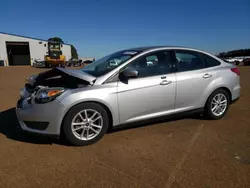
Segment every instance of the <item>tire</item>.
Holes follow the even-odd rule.
[[[209,119],[213,120],[217,120],[223,118],[227,112],[230,104],[230,99],[229,95],[227,91],[223,89],[217,89],[210,95],[206,103],[205,108],[205,116]],[[224,96],[222,101],[224,101],[226,100],[226,104],[225,109],[221,107],[220,109],[222,110],[221,113],[213,112],[212,110],[215,106],[215,110],[216,109],[215,105],[219,106],[213,102],[216,100],[213,100],[219,96]],[[225,102],[220,104],[219,105],[224,105],[225,103]],[[224,99],[225,96],[225,100]]]
[[[96,103],[88,102],[84,103],[82,103],[75,106],[71,108],[64,118],[62,128],[65,138],[72,144],[78,146],[82,146],[89,145],[95,143],[101,139],[107,131],[109,126],[109,118],[108,114],[104,108],[100,105]],[[85,125],[72,125],[73,122],[78,123],[77,120],[80,123],[83,123],[86,116],[85,115],[85,111],[87,111],[89,122],[85,121]],[[91,116],[96,112],[98,113],[91,119],[93,120],[100,116],[100,118],[94,122],[94,120],[91,124],[90,116]],[[72,130],[72,126],[77,129],[80,128],[76,131]],[[92,138],[90,136],[94,134],[96,134],[96,136]],[[97,128],[96,125],[100,126],[102,124],[101,128]],[[93,131],[93,129],[100,133],[97,134],[97,133]],[[79,114],[79,112],[82,116],[81,118]],[[95,124],[95,127],[91,125]],[[81,130],[80,127],[84,127],[86,128],[81,128]],[[74,126],[78,126],[78,127],[74,127]]]

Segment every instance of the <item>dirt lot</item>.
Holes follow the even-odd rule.
[[[177,188],[181,187],[220,188],[250,187],[250,78],[250,67],[241,67],[241,80],[242,92],[240,100],[231,106],[227,115],[224,119],[217,121],[208,121],[194,118],[172,119],[167,122],[154,124],[112,132],[106,135],[102,140],[95,144],[87,147],[76,147],[68,146],[62,141],[24,134],[16,129],[18,124],[15,115],[14,107],[19,97],[19,91],[23,86],[26,77],[44,70],[27,67],[0,67],[0,187],[80,187],[122,187],[126,188],[131,187]]]

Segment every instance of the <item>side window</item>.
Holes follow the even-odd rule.
[[[198,53],[192,52],[193,51],[188,51],[182,50],[184,51],[176,51],[175,53],[177,61],[177,68],[178,72],[180,72],[196,70],[205,68],[205,63]]]
[[[221,64],[220,62],[212,57],[209,56],[205,54],[203,54],[204,58],[206,62],[206,66],[207,68],[217,66]]]
[[[168,52],[160,51],[156,52],[153,52],[143,56],[130,63],[127,67],[128,68],[132,68],[138,71],[138,78],[161,75],[165,74],[170,73],[170,68],[168,60]]]
[[[156,55],[150,55],[152,56],[147,56],[146,58],[146,62],[147,66],[152,66],[158,62],[158,59]]]

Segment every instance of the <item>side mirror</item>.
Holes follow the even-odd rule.
[[[129,79],[127,78],[137,78],[138,76],[138,71],[137,71],[133,69],[126,69],[121,73],[125,78]]]

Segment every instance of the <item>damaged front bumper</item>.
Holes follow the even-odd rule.
[[[41,73],[37,75],[30,76],[27,80],[25,87],[21,90],[20,94],[20,98],[17,103],[16,108],[16,114],[21,127],[23,130],[31,132],[40,134],[53,135],[59,135],[60,133],[62,120],[66,112],[66,107],[55,98],[53,100],[40,103],[37,100],[37,98],[41,89],[48,89],[57,87],[71,89],[79,88],[88,86],[95,78],[80,71],[63,69],[59,68],[55,68]]]
[[[64,105],[59,102],[60,101],[55,100],[48,103],[43,104],[39,104],[35,103],[34,98],[26,97],[29,96],[24,88],[21,93],[23,93],[21,97],[22,98],[18,100],[16,108],[16,114],[20,125],[22,130],[39,134],[50,135],[60,135],[60,131],[62,119],[64,117],[65,109]]]

